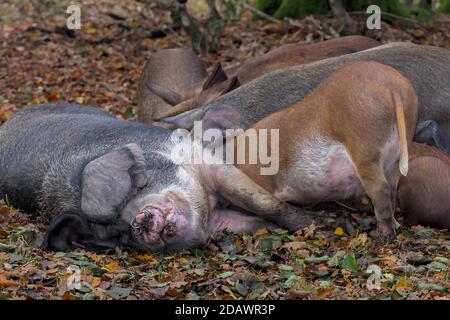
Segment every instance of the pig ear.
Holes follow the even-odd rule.
[[[79,215],[65,213],[60,215],[51,222],[48,228],[42,245],[43,249],[53,251],[69,251],[76,248],[76,243],[81,243],[85,239],[92,239],[93,235],[90,230],[86,221],[82,219]]]
[[[166,87],[159,85],[152,81],[148,80],[147,79],[144,83],[148,90],[149,90],[161,98],[166,102],[171,105],[174,106],[182,102],[183,101],[183,97],[181,95],[174,91]]]
[[[203,91],[204,91],[219,83],[226,81],[228,78],[220,63],[215,66],[215,68],[211,74],[205,81],[203,87]]]
[[[145,160],[141,148],[136,144],[129,144],[112,151],[88,163],[85,167],[82,174],[81,189],[81,211],[88,219],[96,222],[105,223],[114,221],[124,203],[137,192],[137,189],[144,187],[147,183],[147,178],[145,170]]]
[[[180,114],[162,119],[162,122],[172,125],[173,125],[174,128],[179,128],[183,129],[190,130],[194,127],[194,122],[202,120],[207,110],[207,109],[200,107],[202,108],[198,108],[184,112]]]
[[[223,95],[232,91],[240,87],[241,85],[237,76],[236,76],[232,78],[229,85],[222,93],[222,95]]]

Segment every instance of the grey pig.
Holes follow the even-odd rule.
[[[65,251],[80,247],[93,250],[121,246],[129,246],[153,251],[165,249],[176,249],[204,243],[215,231],[226,228],[234,232],[252,232],[263,226],[274,226],[270,221],[293,230],[308,226],[317,215],[282,202],[256,184],[238,169],[230,165],[176,165],[170,156],[171,149],[175,143],[169,129],[128,121],[120,120],[101,110],[80,105],[59,103],[34,106],[22,110],[0,127],[0,198],[5,198],[15,207],[30,213],[36,212],[50,224],[42,247],[50,250]],[[225,199],[235,206],[232,210],[220,207],[221,199]]]

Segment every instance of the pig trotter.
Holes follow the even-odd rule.
[[[172,236],[176,235],[177,229],[176,224],[174,222],[170,221],[168,221],[164,229],[165,234],[170,237],[174,237]]]
[[[131,228],[133,233],[136,237],[141,237],[144,231],[141,224],[137,222],[136,223],[136,219],[134,219],[131,224]]]
[[[145,209],[138,214],[136,218],[134,218],[131,224],[131,227],[133,232],[137,237],[142,238],[143,233],[152,228],[153,222],[152,215],[149,209],[149,207],[146,207]],[[143,214],[143,218],[141,218],[142,216]]]
[[[396,233],[394,225],[392,222],[382,223],[378,222],[377,233],[377,239],[380,244],[392,243],[396,238]]]

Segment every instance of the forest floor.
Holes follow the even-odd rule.
[[[68,253],[44,252],[38,248],[46,226],[22,212],[0,202],[0,299],[235,299],[449,299],[450,233],[425,227],[399,228],[397,242],[387,245],[378,245],[372,236],[375,222],[372,214],[341,209],[333,213],[323,222],[292,234],[282,230],[272,233],[262,229],[254,235],[222,234],[206,246],[164,255],[120,250],[98,254],[80,250]],[[0,3],[0,125],[20,109],[29,105],[63,100],[97,106],[126,119],[133,118],[138,77],[145,62],[154,52],[162,48],[190,46],[189,38],[182,32],[170,34],[162,38],[150,38],[152,31],[171,25],[168,14],[148,7],[136,1],[92,0],[82,1],[82,29],[74,32],[65,30],[66,4],[52,0],[31,1],[7,0]],[[330,27],[335,21],[327,17],[275,23],[263,20],[253,21],[251,14],[247,13],[238,21],[230,23],[221,42],[222,47],[219,53],[200,57],[205,66],[210,69],[218,60],[227,66],[261,54],[282,44],[297,42],[317,42],[331,37]],[[450,48],[450,25],[447,17],[441,17],[440,22],[409,28],[401,23],[394,25],[383,24],[382,30],[368,34],[382,42],[407,41]],[[80,281],[74,282],[79,271]]]

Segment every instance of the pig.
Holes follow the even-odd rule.
[[[450,153],[450,110],[449,106],[450,96],[450,50],[429,46],[421,46],[409,43],[392,43],[386,45],[339,57],[331,58],[308,64],[278,70],[258,78],[225,95],[214,100],[204,106],[173,117],[166,118],[162,120],[180,128],[192,129],[195,120],[202,120],[203,129],[215,128],[223,130],[230,128],[236,128],[247,129],[254,123],[279,110],[287,107],[299,101],[315,89],[319,83],[339,68],[349,63],[357,61],[375,61],[392,67],[410,80],[418,95],[420,104],[419,113],[419,122],[416,129],[416,142],[426,143]],[[422,134],[422,130],[433,134]]]
[[[264,164],[236,163],[237,167],[259,185],[282,201],[304,206],[322,202],[358,198],[365,194],[371,199],[376,216],[378,240],[383,243],[395,240],[394,215],[398,182],[400,175],[406,176],[408,172],[408,147],[412,142],[418,116],[418,99],[411,82],[391,67],[374,62],[355,62],[344,66],[326,79],[313,91],[302,100],[257,122],[248,130],[279,130],[279,171],[275,174],[261,174]],[[235,140],[231,140],[236,148],[246,133]]]
[[[399,206],[404,212],[405,222],[408,225],[420,225],[450,229],[450,159],[449,155],[433,147],[422,144],[418,144],[414,143],[411,148],[409,162],[410,170],[407,176],[400,179],[398,194]]]
[[[101,110],[75,104],[57,103],[29,107],[20,111],[11,119],[0,126],[0,198],[6,199],[11,205],[28,213],[35,214],[49,224],[43,244],[46,250],[65,251],[81,248],[97,250],[122,246],[154,251],[179,249],[204,243],[214,232],[225,228],[235,232],[252,232],[263,226],[282,226],[292,230],[308,226],[316,219],[317,214],[282,202],[256,184],[238,169],[231,165],[201,165],[177,164],[171,155],[171,148],[176,144],[169,129],[130,121],[120,120]],[[226,206],[228,201],[233,207]]]
[[[172,107],[170,97],[168,102],[156,95],[145,86],[144,81],[151,81],[157,86],[164,87],[166,91],[175,91],[182,95],[193,92],[198,85],[206,78],[207,73],[195,53],[190,50],[179,48],[173,49],[165,49],[154,53],[146,63],[142,71],[138,86],[137,95],[137,119],[142,122],[147,123],[153,123],[153,118],[155,114],[168,110]]]
[[[287,44],[273,50],[261,56],[248,60],[237,66],[224,70],[220,64],[216,66],[207,81],[204,82],[202,89],[198,88],[192,92],[192,96],[183,96],[176,93],[171,90],[153,85],[151,81],[147,82],[148,88],[169,103],[176,101],[177,105],[155,117],[155,120],[160,120],[203,105],[211,101],[217,97],[225,94],[252,80],[272,71],[296,65],[304,64],[327,58],[339,56],[375,47],[382,44],[374,39],[362,36],[349,36],[318,43],[310,44],[299,43],[295,44]],[[178,99],[172,99],[178,96]]]

